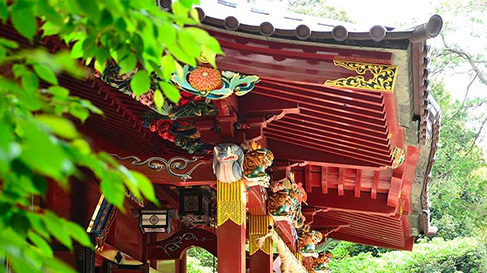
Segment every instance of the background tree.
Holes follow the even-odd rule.
[[[7,38],[0,38],[0,264],[8,263],[16,272],[75,272],[55,257],[49,244],[54,238],[70,250],[74,240],[85,246],[92,247],[89,239],[83,228],[35,205],[32,201],[34,196],[45,195],[49,179],[54,181],[65,189],[69,188],[70,177],[83,175],[79,168],[92,171],[99,180],[101,191],[109,201],[123,211],[123,202],[127,188],[139,199],[145,198],[157,204],[157,200],[151,182],[141,174],[126,169],[105,153],[93,151],[77,130],[68,115],[84,122],[90,113],[103,114],[89,101],[70,96],[67,89],[59,85],[57,75],[63,73],[79,78],[92,75],[94,71],[82,69],[80,64],[102,71],[108,61],[115,61],[121,68],[123,74],[138,68],[129,85],[136,95],[141,95],[149,90],[151,72],[157,74],[161,79],[159,88],[155,92],[155,102],[160,108],[166,99],[178,101],[179,93],[175,87],[166,83],[173,72],[183,71],[179,62],[195,65],[201,55],[214,65],[215,55],[221,52],[217,41],[201,29],[185,26],[199,23],[196,10],[191,8],[194,0],[183,0],[175,2],[172,7],[172,13],[159,9],[153,0],[0,0],[0,18],[2,24],[11,26],[30,41],[31,47],[26,48]],[[47,36],[58,36],[66,50],[53,54],[49,53],[37,43]],[[5,272],[5,266],[0,266],[0,272]]]

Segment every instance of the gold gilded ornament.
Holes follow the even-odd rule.
[[[252,255],[260,249],[260,250],[269,255],[273,254],[272,253],[272,240],[269,236],[265,236],[270,232],[269,226],[273,226],[273,221],[271,216],[267,215],[249,215],[249,254]],[[262,238],[265,240],[260,244],[258,243],[260,238]]]
[[[390,92],[394,91],[397,75],[397,71],[398,67],[394,65],[372,64],[348,61],[334,60],[335,66],[343,67],[343,68],[354,71],[360,75],[341,78],[334,80],[326,80],[324,85],[329,86],[342,87],[346,87],[364,90]],[[368,72],[372,74],[372,78],[366,80],[364,76]]]
[[[245,186],[244,181],[240,180],[239,181],[228,183],[217,181],[217,225],[220,226],[224,224],[228,220],[230,220],[236,224],[240,226],[243,224],[245,225],[246,215],[246,203]]]

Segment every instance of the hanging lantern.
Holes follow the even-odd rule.
[[[151,232],[167,232],[168,228],[169,220],[169,210],[140,210],[140,220],[139,222],[142,233]]]
[[[186,188],[182,187],[179,191],[180,209],[179,214],[182,216],[190,215],[201,216],[211,216],[212,206],[211,194],[208,190],[198,187]]]

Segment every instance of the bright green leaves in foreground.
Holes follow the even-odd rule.
[[[131,87],[137,95],[142,95],[153,88],[155,103],[160,108],[166,99],[177,102],[180,96],[178,90],[167,82],[173,73],[183,71],[180,62],[195,65],[201,56],[214,66],[216,54],[222,54],[218,42],[204,31],[193,27],[184,26],[198,24],[197,12],[191,8],[194,0],[186,0],[173,3],[173,14],[161,10],[150,0],[82,0],[51,1],[16,0],[10,1],[0,0],[0,18],[3,23],[10,19],[14,28],[31,42],[41,40],[46,36],[57,35],[64,44],[70,45],[70,52],[48,53],[41,47],[28,50],[21,48],[16,42],[0,37],[0,67],[11,69],[13,77],[0,76],[0,265],[4,264],[7,257],[14,272],[75,272],[66,265],[54,258],[50,244],[55,241],[72,250],[76,244],[91,247],[91,243],[84,229],[32,203],[32,196],[41,196],[46,193],[49,181],[56,181],[62,188],[69,190],[70,176],[84,177],[79,168],[93,172],[100,182],[101,190],[108,200],[123,211],[124,196],[129,189],[139,200],[145,198],[158,205],[152,184],[145,176],[121,166],[105,152],[95,153],[77,130],[72,120],[85,121],[90,114],[103,114],[100,110],[89,101],[70,96],[68,89],[59,85],[58,75],[62,73],[80,79],[94,73],[80,68],[79,61],[100,71],[108,61],[115,61],[121,68],[123,73],[137,72],[132,79]],[[154,74],[163,80],[158,86],[151,86],[150,79]],[[1,273],[6,267],[0,266]]]
[[[137,72],[132,79],[130,83],[131,87],[135,94],[139,96],[140,95],[145,93],[150,87],[150,78],[146,71],[141,70]]]

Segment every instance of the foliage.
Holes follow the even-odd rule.
[[[347,16],[345,11],[329,5],[326,0],[289,0],[289,10],[293,12],[324,18],[335,20],[341,22],[353,22],[353,20]]]
[[[350,256],[340,248],[332,250],[334,257],[330,263],[330,267],[334,273],[357,272],[364,272],[387,273],[391,272],[400,273],[423,273],[442,272],[446,273],[463,272],[486,272],[487,268],[487,249],[486,245],[479,242],[478,238],[464,237],[466,238],[458,238],[454,240],[446,241],[441,238],[436,238],[428,242],[425,240],[417,244],[412,252],[400,251],[393,251],[382,254],[378,257],[374,257],[370,252],[361,253],[355,256]]]
[[[216,272],[217,264],[216,258],[210,253],[204,249],[197,247],[193,247],[187,250],[188,264],[187,273],[209,273]]]
[[[286,5],[289,11],[307,15],[312,16],[330,19],[341,22],[353,22],[353,20],[348,16],[344,10],[334,7],[328,4],[326,0],[271,0],[268,2],[278,2],[282,3]],[[245,0],[251,3],[257,4],[260,2],[256,0]]]
[[[477,110],[470,100],[466,102],[467,107],[462,107],[459,101],[452,101],[450,94],[445,91],[442,85],[438,83],[433,90],[434,94],[440,104],[442,111],[442,129],[440,135],[440,142],[441,146],[437,153],[437,158],[433,172],[433,182],[430,186],[430,195],[432,206],[433,224],[439,227],[439,236],[449,239],[461,236],[471,236],[481,229],[485,229],[485,211],[487,207],[487,176],[483,171],[487,166],[484,155],[480,147],[475,142],[478,128],[472,128],[472,124],[476,117],[470,113]]]
[[[485,226],[487,203],[487,176],[485,170],[487,168],[486,155],[482,148],[482,141],[487,123],[487,96],[477,90],[484,90],[487,85],[486,73],[487,69],[487,63],[484,54],[487,49],[487,32],[479,27],[483,25],[483,19],[487,14],[487,6],[485,1],[474,0],[466,1],[445,1],[439,3],[437,11],[447,19],[442,34],[441,44],[432,48],[432,91],[442,110],[442,129],[440,135],[440,142],[441,146],[437,153],[437,157],[433,172],[430,194],[432,205],[433,224],[439,227],[439,236],[450,239],[461,236],[486,236],[487,230]],[[455,99],[451,96],[459,90],[448,90],[448,80],[452,75],[459,81],[464,80],[463,91],[465,95]],[[468,39],[469,43],[457,43]]]
[[[0,155],[0,265],[8,259],[15,272],[75,272],[55,257],[49,244],[54,238],[69,249],[73,248],[73,239],[84,246],[92,247],[89,238],[81,227],[35,205],[31,200],[46,193],[48,181],[55,181],[62,187],[68,190],[70,177],[82,175],[80,168],[85,168],[93,172],[99,180],[101,190],[108,200],[122,210],[125,193],[128,188],[139,200],[143,197],[157,204],[152,183],[142,174],[128,170],[105,153],[92,151],[89,145],[82,137],[68,116],[84,122],[91,113],[103,114],[99,109],[86,100],[70,96],[67,89],[59,85],[57,75],[64,73],[77,78],[86,77],[86,72],[77,65],[80,61],[101,71],[107,61],[113,60],[126,72],[139,68],[131,84],[132,89],[140,95],[148,91],[147,83],[150,74],[155,73],[166,81],[174,71],[183,71],[178,61],[194,65],[201,54],[214,65],[215,55],[221,52],[216,40],[200,29],[184,26],[198,24],[197,11],[191,8],[194,1],[182,0],[173,4],[171,13],[159,9],[152,0],[65,0],[0,0],[0,18],[3,24],[9,23],[32,44],[48,36],[57,35],[65,45],[69,45],[69,50],[51,54],[41,48],[28,49],[7,38],[0,38]],[[165,97],[175,99],[174,90],[156,89],[159,105]],[[1,266],[0,272],[4,272],[5,267]]]

